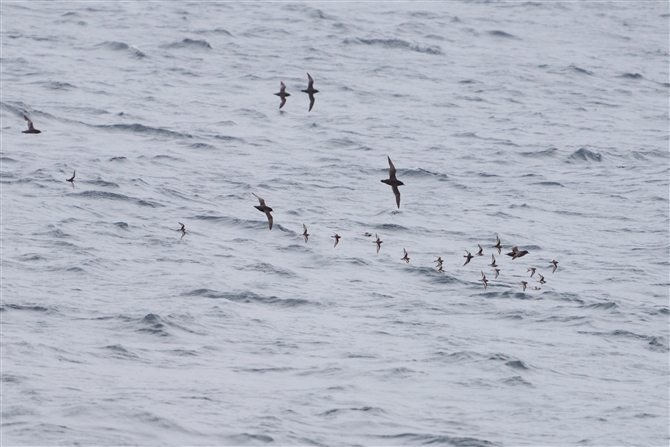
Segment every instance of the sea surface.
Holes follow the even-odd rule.
[[[1,3],[1,385],[1,445],[229,445],[668,446],[669,430],[669,17],[668,1],[576,2],[275,2],[5,1]],[[395,164],[402,194],[400,209],[388,184],[388,156]],[[270,230],[253,192],[273,208],[274,227]],[[307,72],[318,90],[313,110],[308,113]],[[291,97],[280,111],[277,93],[283,80]],[[42,134],[23,134],[25,113]],[[530,253],[516,260],[505,255],[514,245]],[[501,255],[493,247],[497,235],[504,244]],[[384,242],[377,254],[374,234]],[[491,254],[501,269],[496,279]],[[465,266],[466,250],[476,256]]]

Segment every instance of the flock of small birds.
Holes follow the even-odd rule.
[[[387,156],[389,167],[389,178],[380,181],[392,187],[398,209],[400,208],[401,195],[398,187],[405,184],[396,178],[396,169],[391,159]],[[255,208],[266,215],[268,221],[269,229],[272,230],[273,224],[272,208],[266,205],[265,200],[254,193],[252,193],[259,201],[259,205],[254,205]],[[308,72],[308,88],[301,91],[309,95],[310,102],[308,111],[312,111],[315,101],[314,94],[320,92],[313,87],[314,81]],[[286,85],[280,81],[280,92],[273,94],[279,96],[281,100],[279,107],[280,110],[286,103],[286,98],[291,96],[286,90]],[[522,257],[529,253],[527,250],[519,250],[517,246],[513,246],[510,252],[505,254],[514,260]],[[40,134],[40,130],[34,128],[34,123],[24,114],[28,129],[21,132],[28,134]],[[476,256],[483,256],[483,247],[478,243],[478,250],[474,256],[466,250],[464,267]],[[489,265],[495,273],[495,280],[499,277],[500,271],[494,254],[491,254],[492,261]],[[445,273],[443,266],[443,259],[438,256],[436,260],[438,272]],[[496,244],[491,247],[497,249],[499,256],[503,247],[498,236],[496,234]],[[382,241],[375,233],[376,254],[380,252]],[[482,277],[478,281],[483,283],[485,290],[488,286],[488,280],[482,269],[481,273]],[[307,244],[310,235],[304,223],[302,236]],[[187,233],[184,223],[178,222],[182,239]],[[403,248],[404,255],[400,260],[409,264],[410,258],[407,251]],[[76,169],[70,178],[66,179],[74,188]],[[336,233],[333,237],[335,248],[339,243],[341,236]],[[553,265],[552,275],[557,269],[558,261],[553,260],[548,263]],[[531,273],[529,277],[534,277],[537,269],[531,266],[527,271]],[[543,275],[537,273],[540,285],[546,283]],[[522,289],[525,293],[528,286],[528,281],[521,281]],[[372,237],[371,233],[365,232],[364,237]],[[532,290],[541,290],[539,286],[534,286]]]

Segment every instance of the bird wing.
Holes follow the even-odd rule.
[[[309,73],[307,73],[308,79],[308,89],[312,87],[314,82],[312,78]]]
[[[389,175],[390,179],[396,179],[396,169],[391,160],[390,157],[387,156],[389,165]]]
[[[397,207],[399,208],[400,206],[400,194],[399,190],[397,186],[393,185],[392,188],[394,194],[396,198]]]
[[[269,211],[266,211],[265,213],[268,219],[269,227],[270,231],[272,229],[273,223],[273,218]]]
[[[279,108],[280,109],[285,105],[286,101],[285,97],[283,97],[282,96],[281,101]]]
[[[280,87],[280,92],[285,92],[286,87],[284,83],[283,82],[282,80],[280,83],[281,89]]]
[[[26,116],[24,114],[24,118],[27,123],[29,129],[34,129],[32,121]]]
[[[258,198],[261,206],[265,206],[265,202],[264,199],[261,198],[254,193],[252,192],[253,195]]]
[[[309,96],[310,100],[310,104],[308,112],[309,111],[311,111],[315,102],[315,98],[313,94],[310,93]]]

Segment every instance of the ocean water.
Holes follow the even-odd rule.
[[[669,115],[669,7],[667,2],[249,2],[1,2],[1,34],[2,364],[2,445],[451,445],[455,446],[560,445],[667,445],[669,441]],[[397,168],[402,200],[398,210],[391,188],[379,181],[388,177],[387,155]],[[253,194],[258,194],[275,211],[272,231]],[[307,72],[315,79],[316,104],[308,113]],[[282,110],[275,95],[282,80],[291,94]],[[504,256],[514,244],[530,252],[519,260]],[[43,133],[25,135],[25,113]],[[476,254],[480,243],[484,252],[464,266],[466,250]],[[384,240],[378,254],[366,231]],[[490,266],[492,253],[500,267],[498,279]],[[494,248],[496,234],[505,246],[500,256]],[[444,274],[435,270],[437,256],[444,258]],[[303,223],[311,234],[307,244],[301,236]],[[76,170],[74,186],[65,181]]]

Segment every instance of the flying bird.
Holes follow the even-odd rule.
[[[179,222],[178,223],[180,224],[181,228],[178,230],[182,232],[182,234],[181,238],[183,238],[186,233],[185,226],[183,223]]]
[[[443,263],[443,261],[441,257],[439,256],[438,256],[435,262],[437,262],[437,264],[442,265]]]
[[[498,251],[499,255],[501,254],[501,250],[502,246],[501,247],[501,242],[498,236],[496,234],[496,239],[497,243],[491,248],[496,248]]]
[[[525,255],[529,253],[527,250],[520,251],[517,246],[513,246],[511,252],[507,253],[507,255],[512,257],[513,260],[517,258],[523,257]]]
[[[523,290],[525,293],[526,289],[528,283],[525,281],[521,281],[520,283],[521,283],[523,287]]]
[[[441,264],[438,266],[438,270],[437,271],[441,273],[442,273],[446,272],[443,270],[443,266]]]
[[[474,257],[469,251],[465,250],[467,254],[467,255],[462,256],[466,258],[467,258],[465,264],[464,262],[464,266],[468,264],[473,257]]]
[[[483,249],[481,245],[479,244],[477,244],[479,248],[479,250],[476,254],[476,255],[481,256],[483,256]]]
[[[500,271],[500,269],[496,268],[492,269],[496,272],[496,275],[494,279],[497,279],[499,275]]]
[[[389,179],[384,179],[380,181],[384,183],[391,186],[394,194],[396,198],[397,207],[400,208],[400,198],[401,198],[398,186],[404,185],[404,183],[396,179],[396,169],[391,160],[387,155],[389,166]]]
[[[536,271],[536,268],[530,268],[526,271],[528,272],[532,272],[531,273],[530,277],[533,277]]]
[[[497,267],[496,261],[494,256],[492,253],[492,263],[488,265],[493,267],[495,267],[493,268]]]
[[[488,281],[485,275],[482,270],[481,275],[482,273],[482,279],[478,280],[484,283],[485,289],[487,289],[487,287]]]
[[[363,235],[366,237],[371,237],[372,235],[371,233],[367,232],[366,231]]]
[[[285,105],[286,101],[286,97],[291,96],[290,94],[285,92],[286,87],[284,83],[280,81],[280,92],[276,93],[273,94],[281,98],[281,102],[279,108],[280,109]]]
[[[314,81],[310,75],[311,74],[307,73],[308,79],[308,85],[307,89],[301,91],[308,94],[309,95],[310,103],[309,110],[307,111],[311,111],[315,102],[315,99],[314,94],[319,92],[319,91],[313,88],[313,85]]]
[[[381,245],[383,242],[383,240],[382,242],[376,233],[375,235],[376,239],[377,240],[373,242],[378,245],[377,246],[376,252],[379,253]]]
[[[254,193],[251,193],[259,200],[260,204],[260,206],[255,205],[254,207],[260,211],[265,213],[267,217],[269,225],[269,229],[271,230],[273,225],[273,218],[271,214],[270,213],[274,210],[266,205],[264,199],[261,198]]]
[[[308,239],[309,235],[307,231],[307,228],[304,223],[303,225],[303,229],[304,229],[302,236],[304,237],[306,244],[308,241]]]
[[[551,265],[552,263],[554,267],[553,268],[552,274],[556,271],[558,263],[558,261],[554,260],[553,259],[550,263]]]
[[[34,126],[32,122],[28,117],[24,115],[24,119],[28,125],[28,129],[24,131],[22,131],[22,133],[33,134],[37,134],[41,133],[41,131],[34,128]]]
[[[72,177],[68,179],[66,179],[66,181],[71,183],[73,188],[74,188],[74,181],[76,173],[76,169],[75,171],[74,169]]]
[[[330,236],[335,239],[334,247],[336,247],[338,245],[339,241],[339,239],[342,237],[340,236],[336,233],[334,236]]]
[[[541,274],[538,273],[538,274],[540,278],[540,279],[539,283],[541,284],[545,284],[546,282],[544,278]]]
[[[408,256],[408,255],[407,251],[403,248],[404,253],[404,257],[400,259],[406,261],[406,263],[409,263],[410,259]]]

